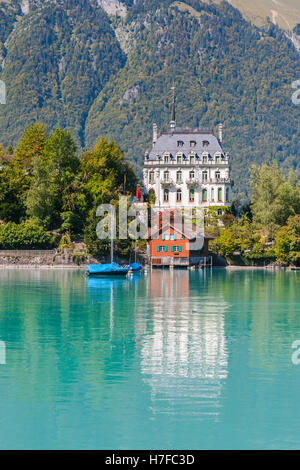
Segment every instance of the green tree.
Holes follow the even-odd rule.
[[[26,216],[25,197],[26,191],[28,190],[30,181],[28,176],[22,167],[13,162],[4,160],[1,165],[0,172],[0,219],[9,222],[7,221],[19,222],[21,218]]]
[[[220,236],[216,239],[214,244],[216,249],[218,253],[225,256],[228,255],[232,255],[237,248],[237,243],[231,231],[227,229],[225,229],[221,231]]]
[[[32,162],[34,157],[43,158],[45,157],[45,148],[47,140],[46,130],[44,124],[40,123],[34,123],[29,126],[24,132],[16,148],[15,153],[15,162],[29,172],[31,170]]]
[[[108,141],[102,136],[92,151],[86,152],[81,159],[81,169],[85,184],[85,189],[94,208],[97,204],[109,202],[114,199],[117,199],[123,190],[125,180],[127,192],[134,192],[138,180],[130,165],[124,159],[124,154],[114,141]]]
[[[253,222],[267,238],[272,239],[275,234],[277,229],[284,224],[289,216],[295,213],[298,203],[294,197],[298,191],[297,187],[292,186],[291,182],[286,182],[276,163],[264,164],[261,167],[253,166],[251,172],[251,185],[253,193],[251,198],[253,217]]]
[[[53,221],[55,210],[55,194],[53,188],[53,177],[51,177],[50,165],[49,161],[44,160],[38,156],[35,156],[32,161],[32,175],[29,189],[27,192],[25,201],[27,216],[38,219],[41,224],[47,229],[50,229],[53,225]]]

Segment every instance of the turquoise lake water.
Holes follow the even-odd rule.
[[[0,365],[0,449],[285,449],[300,449],[300,366],[292,363],[293,342],[300,339],[300,272],[234,271],[215,270],[202,272],[174,271],[156,271],[127,279],[86,279],[81,271],[19,270],[1,270],[0,275],[0,339],[6,345],[6,365]]]

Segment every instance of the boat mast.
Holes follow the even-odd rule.
[[[111,223],[111,265],[113,262],[113,251],[114,247],[113,234],[113,226]]]

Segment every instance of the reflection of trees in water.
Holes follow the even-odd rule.
[[[224,315],[229,306],[221,296],[215,299],[213,291],[201,291],[201,283],[208,274],[204,272],[193,281],[192,276],[188,271],[153,271],[148,281],[148,291],[151,297],[152,315],[151,320],[144,316],[144,325],[141,321],[141,316],[137,313],[139,320],[137,327],[141,338],[141,369],[146,381],[150,384],[154,400],[166,398],[180,405],[184,402],[191,405],[199,403],[203,400],[207,403],[211,400],[212,412],[217,412],[217,404],[216,400],[220,394],[222,382],[227,376],[228,361],[225,337]],[[194,282],[199,282],[198,288],[195,288]]]
[[[112,341],[126,345],[128,331],[133,331],[133,317],[122,309],[122,304],[130,293],[129,285],[124,286],[110,280],[92,285],[84,276],[83,271],[59,270],[14,270],[0,271],[0,335],[7,343],[9,350],[9,368],[12,382],[16,384],[15,391],[21,400],[23,396],[39,402],[50,397],[55,399],[58,389],[62,387],[66,395],[75,393],[82,383],[90,385],[90,393],[99,399],[103,391],[103,383],[109,371],[111,362],[127,361],[124,353],[121,358],[116,358],[112,345]]]

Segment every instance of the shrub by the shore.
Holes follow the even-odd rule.
[[[4,250],[25,249],[51,249],[54,245],[54,239],[36,222],[29,219],[23,223],[17,224],[13,222],[9,222],[6,224],[0,225],[0,249]]]

